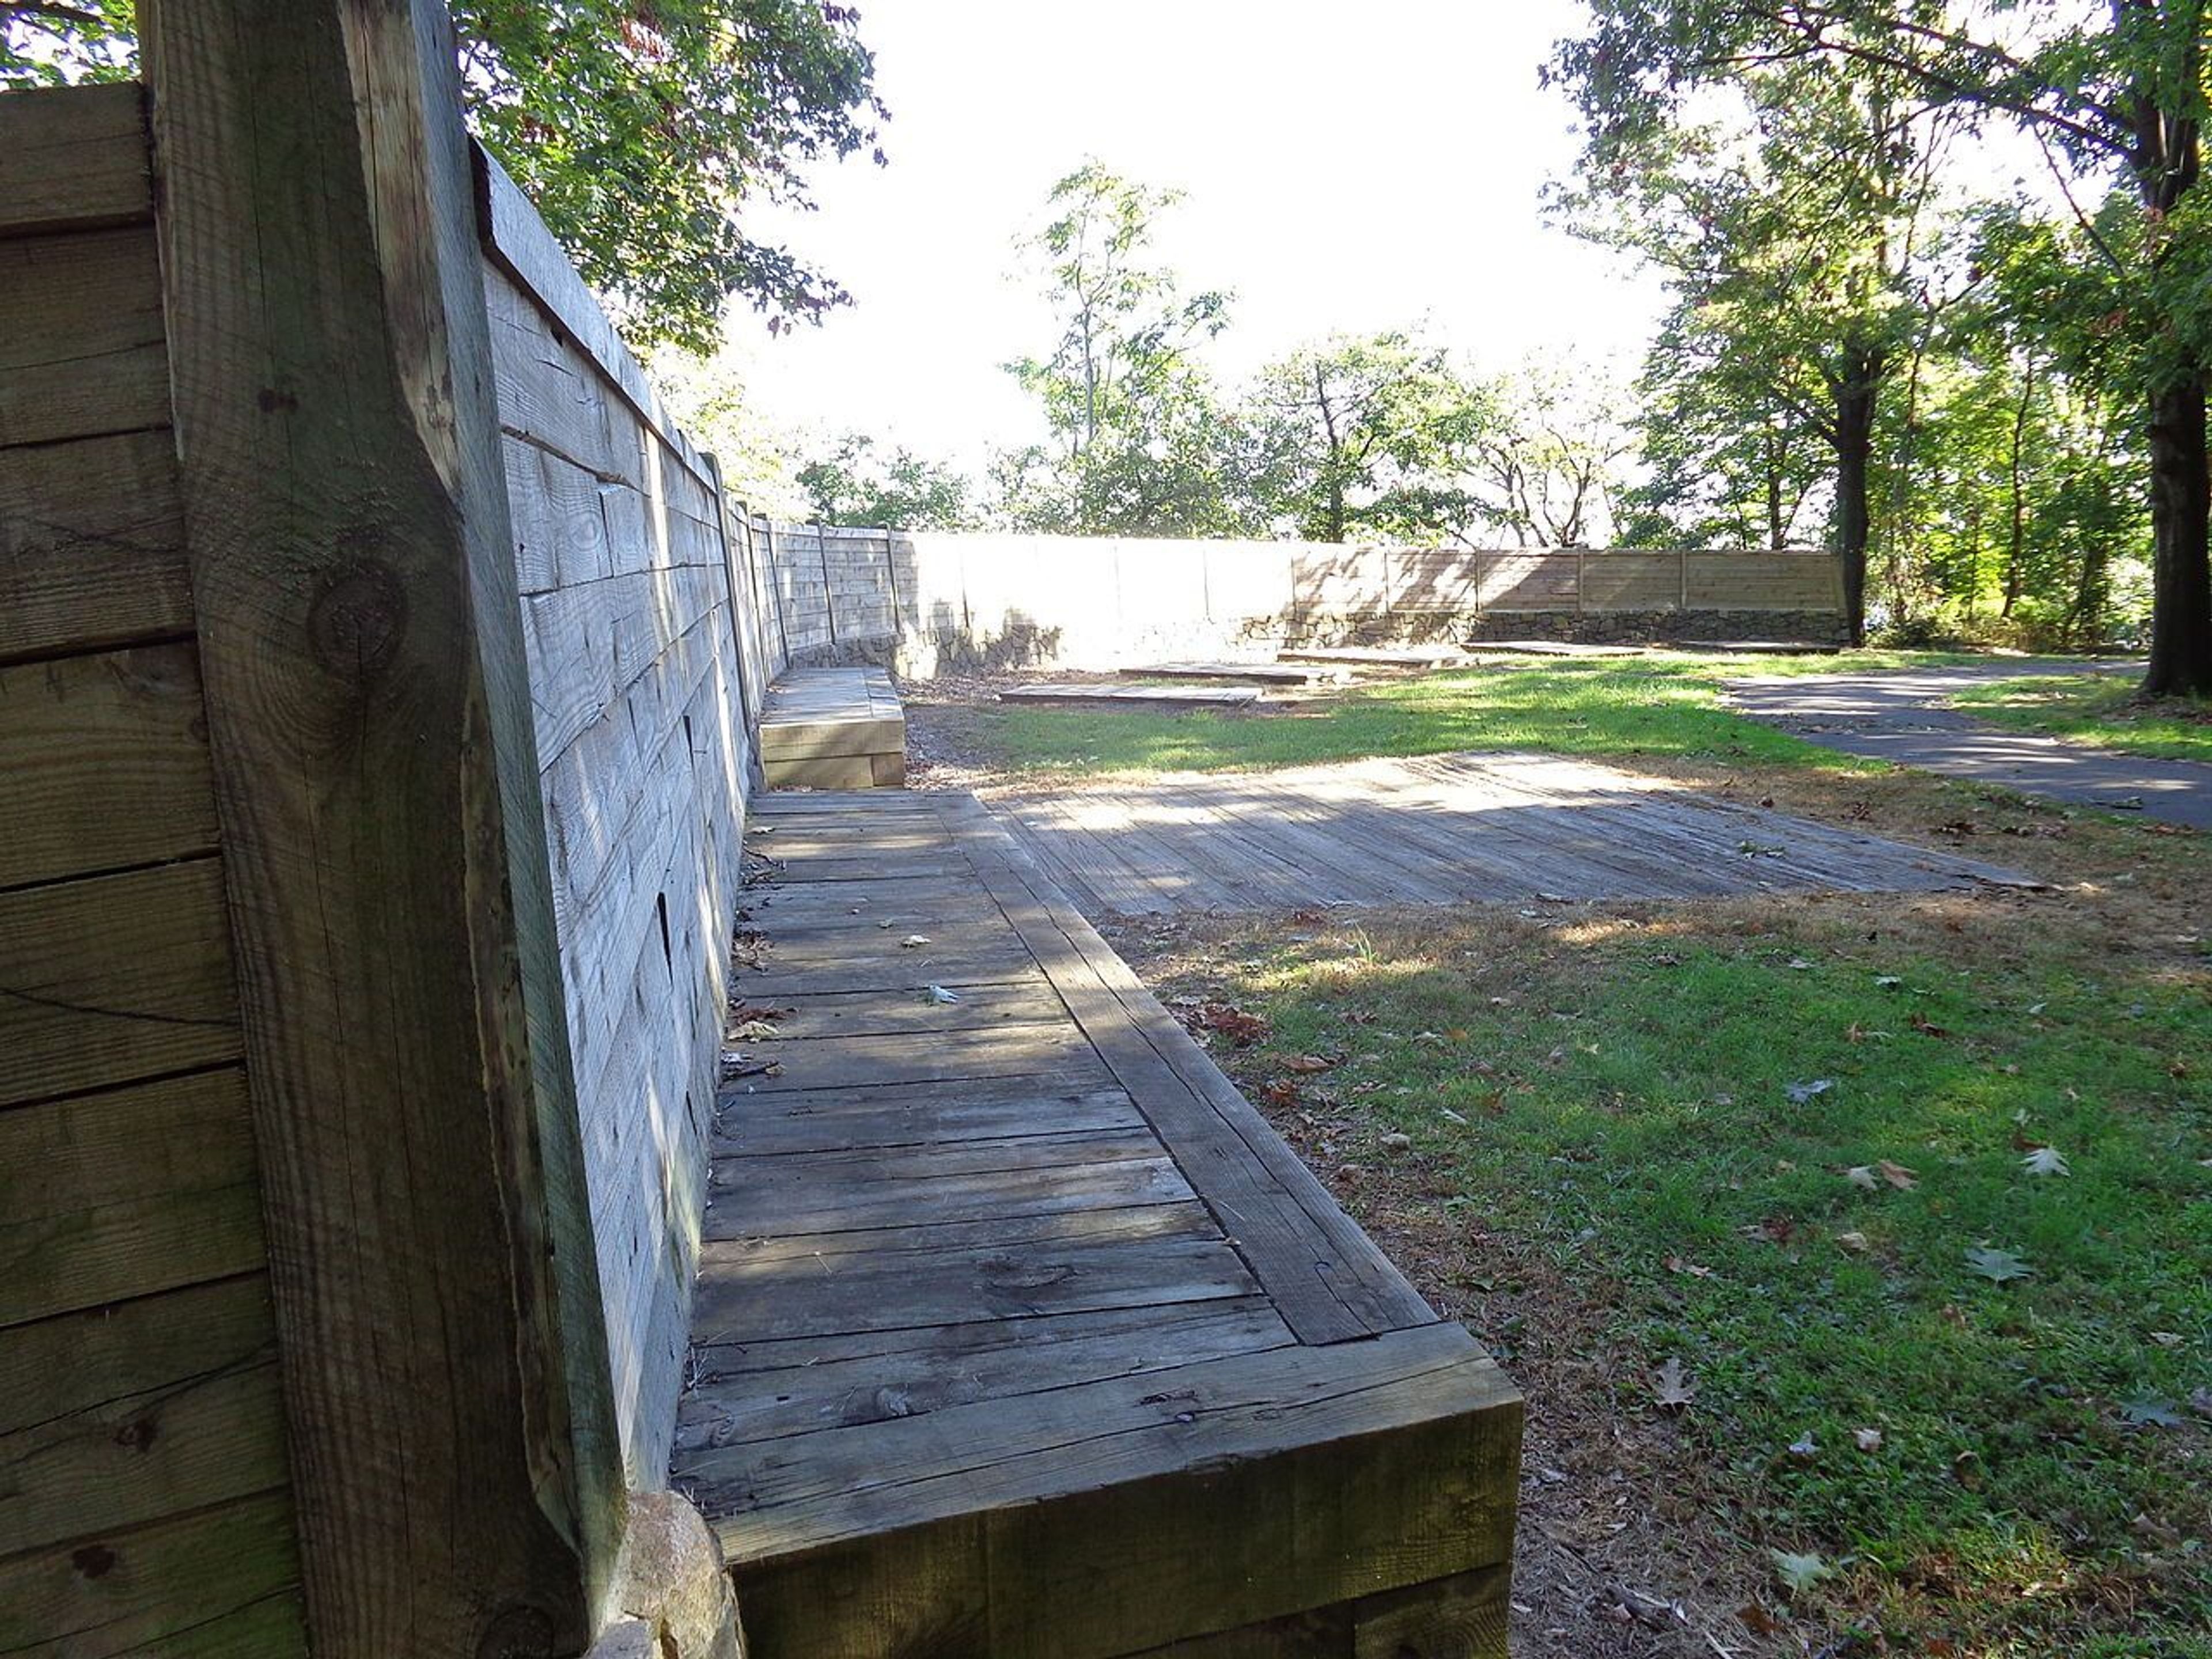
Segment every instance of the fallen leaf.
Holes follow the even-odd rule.
[[[1298,1087],[1295,1080],[1285,1078],[1270,1080],[1262,1085],[1261,1093],[1266,1103],[1284,1108],[1294,1108],[1301,1103]]]
[[[1854,1430],[1853,1434],[1855,1443],[1858,1449],[1863,1452],[1871,1453],[1881,1449],[1884,1442],[1883,1431],[1878,1428],[1869,1427],[1861,1427]]]
[[[1879,1182],[1872,1165],[1862,1165],[1850,1167],[1844,1172],[1846,1179],[1853,1184],[1870,1191],[1879,1190]]]
[[[1698,1279],[1708,1279],[1713,1276],[1713,1270],[1696,1264],[1681,1256],[1670,1255],[1664,1259],[1663,1265],[1669,1272]]]
[[[1818,1079],[1808,1081],[1790,1083],[1785,1085],[1785,1091],[1792,1103],[1802,1104],[1835,1088],[1835,1080],[1832,1079]]]
[[[951,1005],[958,1003],[961,1000],[958,994],[939,985],[933,983],[928,987],[925,994],[925,1000],[933,1005]]]
[[[1676,1410],[1686,1407],[1694,1401],[1697,1392],[1696,1382],[1685,1375],[1679,1358],[1670,1358],[1652,1375],[1651,1388],[1654,1401],[1663,1409]]]
[[[928,936],[911,933],[900,941],[901,947],[908,949],[918,948],[931,943]]]
[[[775,1039],[779,1034],[776,1026],[769,1021],[759,1019],[745,1021],[735,1026],[728,1035],[732,1042],[757,1042]]]
[[[1977,1246],[1965,1251],[1965,1259],[1972,1273],[2000,1285],[2032,1275],[2033,1269],[2021,1258],[2008,1250],[1985,1246]]]
[[[1243,1048],[1267,1038],[1271,1028],[1264,1019],[1246,1013],[1229,1005],[1218,1002],[1201,1002],[1186,1022],[1198,1030],[1213,1032],[1227,1038],[1234,1047]]]
[[[1903,985],[1903,981],[1900,976],[1893,975],[1881,975],[1875,977],[1874,982],[1876,987],[1881,988],[1896,988]]]
[[[1398,1131],[1383,1133],[1380,1138],[1380,1145],[1388,1150],[1399,1151],[1409,1149],[1413,1146],[1412,1137]]]
[[[1339,1058],[1307,1054],[1292,1056],[1285,1062],[1285,1068],[1292,1073],[1312,1073],[1329,1070],[1340,1062]]]
[[[1798,1554],[1777,1549],[1770,1551],[1778,1576],[1792,1592],[1807,1591],[1836,1570],[1816,1553]]]
[[[1468,1125],[1469,1120],[1462,1115],[1450,1108],[1441,1108],[1438,1114],[1449,1121],[1463,1127]]]
[[[2192,1390],[2190,1399],[2191,1410],[2197,1415],[2212,1419],[2212,1388],[2200,1387]]]
[[[2028,1175],[2035,1176],[2070,1176],[2071,1171],[2065,1158],[2055,1148],[2047,1146],[2035,1148],[2025,1154],[2021,1160],[2022,1167]]]
[[[1875,1168],[1884,1181],[1897,1190],[1911,1190],[1917,1185],[1916,1173],[1905,1166],[1885,1159],[1877,1161]]]
[[[787,1016],[793,1011],[788,1008],[781,1008],[750,1004],[740,1000],[732,1000],[728,1007],[728,1018],[733,1022],[743,1024],[757,1022],[778,1020]]]
[[[2134,1425],[2177,1428],[2183,1426],[2184,1419],[2172,1401],[2146,1397],[2122,1403],[2119,1411],[2124,1420]]]
[[[1863,1232],[1852,1231],[1839,1233],[1835,1236],[1835,1241],[1839,1247],[1855,1254],[1864,1254],[1870,1249],[1869,1241]]]
[[[1791,1455],[1802,1461],[1808,1461],[1816,1456],[1819,1449],[1814,1434],[1809,1430],[1789,1445],[1788,1450]]]
[[[1949,1034],[1948,1029],[1936,1024],[1917,1012],[1908,1017],[1908,1023],[1912,1029],[1926,1036],[1937,1039],[1947,1038]]]
[[[1736,1617],[1754,1635],[1772,1636],[1779,1633],[1785,1626],[1757,1602],[1747,1604],[1737,1610]]]

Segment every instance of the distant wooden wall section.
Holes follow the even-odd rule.
[[[1717,616],[1752,618],[1842,617],[1838,562],[1821,551],[1360,548],[1327,544],[939,533],[850,526],[776,526],[753,520],[752,540],[767,552],[758,585],[791,661],[879,660],[919,678],[963,666],[1065,663],[1109,665],[1177,654],[1206,654],[1266,640],[1445,635],[1476,622],[1502,625],[1513,618],[1695,617],[1703,627]]]
[[[750,550],[727,538],[715,470],[672,422],[641,370],[526,198],[479,152],[489,318],[567,1006],[617,1414],[631,1485],[665,1484],[706,1188],[704,1139],[712,1110],[739,871],[742,820],[762,677]]]
[[[133,85],[0,96],[0,1652],[276,1656],[305,1653],[282,1401],[190,585],[184,551],[142,93]]]

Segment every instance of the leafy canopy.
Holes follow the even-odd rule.
[[[771,329],[821,315],[849,298],[837,283],[787,248],[757,240],[744,229],[750,210],[766,202],[810,207],[802,173],[808,164],[874,148],[884,108],[872,92],[873,58],[857,36],[858,11],[825,0],[453,0],[471,122],[488,148],[530,195],[589,283],[611,301],[633,339],[710,350],[725,301],[735,294],[769,316]],[[0,86],[127,77],[136,71],[131,0],[0,0]]]

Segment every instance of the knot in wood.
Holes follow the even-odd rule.
[[[380,562],[362,560],[337,571],[325,582],[311,604],[308,620],[309,643],[316,662],[332,673],[362,682],[374,678],[392,659],[405,633],[409,615],[407,596],[394,572]]]

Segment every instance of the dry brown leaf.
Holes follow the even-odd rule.
[[[1911,1190],[1916,1188],[1917,1183],[1916,1173],[1910,1169],[1886,1159],[1877,1161],[1875,1167],[1883,1180],[1897,1190]]]
[[[1686,1375],[1679,1358],[1670,1358],[1652,1375],[1651,1389],[1654,1401],[1662,1409],[1680,1410],[1693,1402],[1697,1391],[1695,1381]]]

